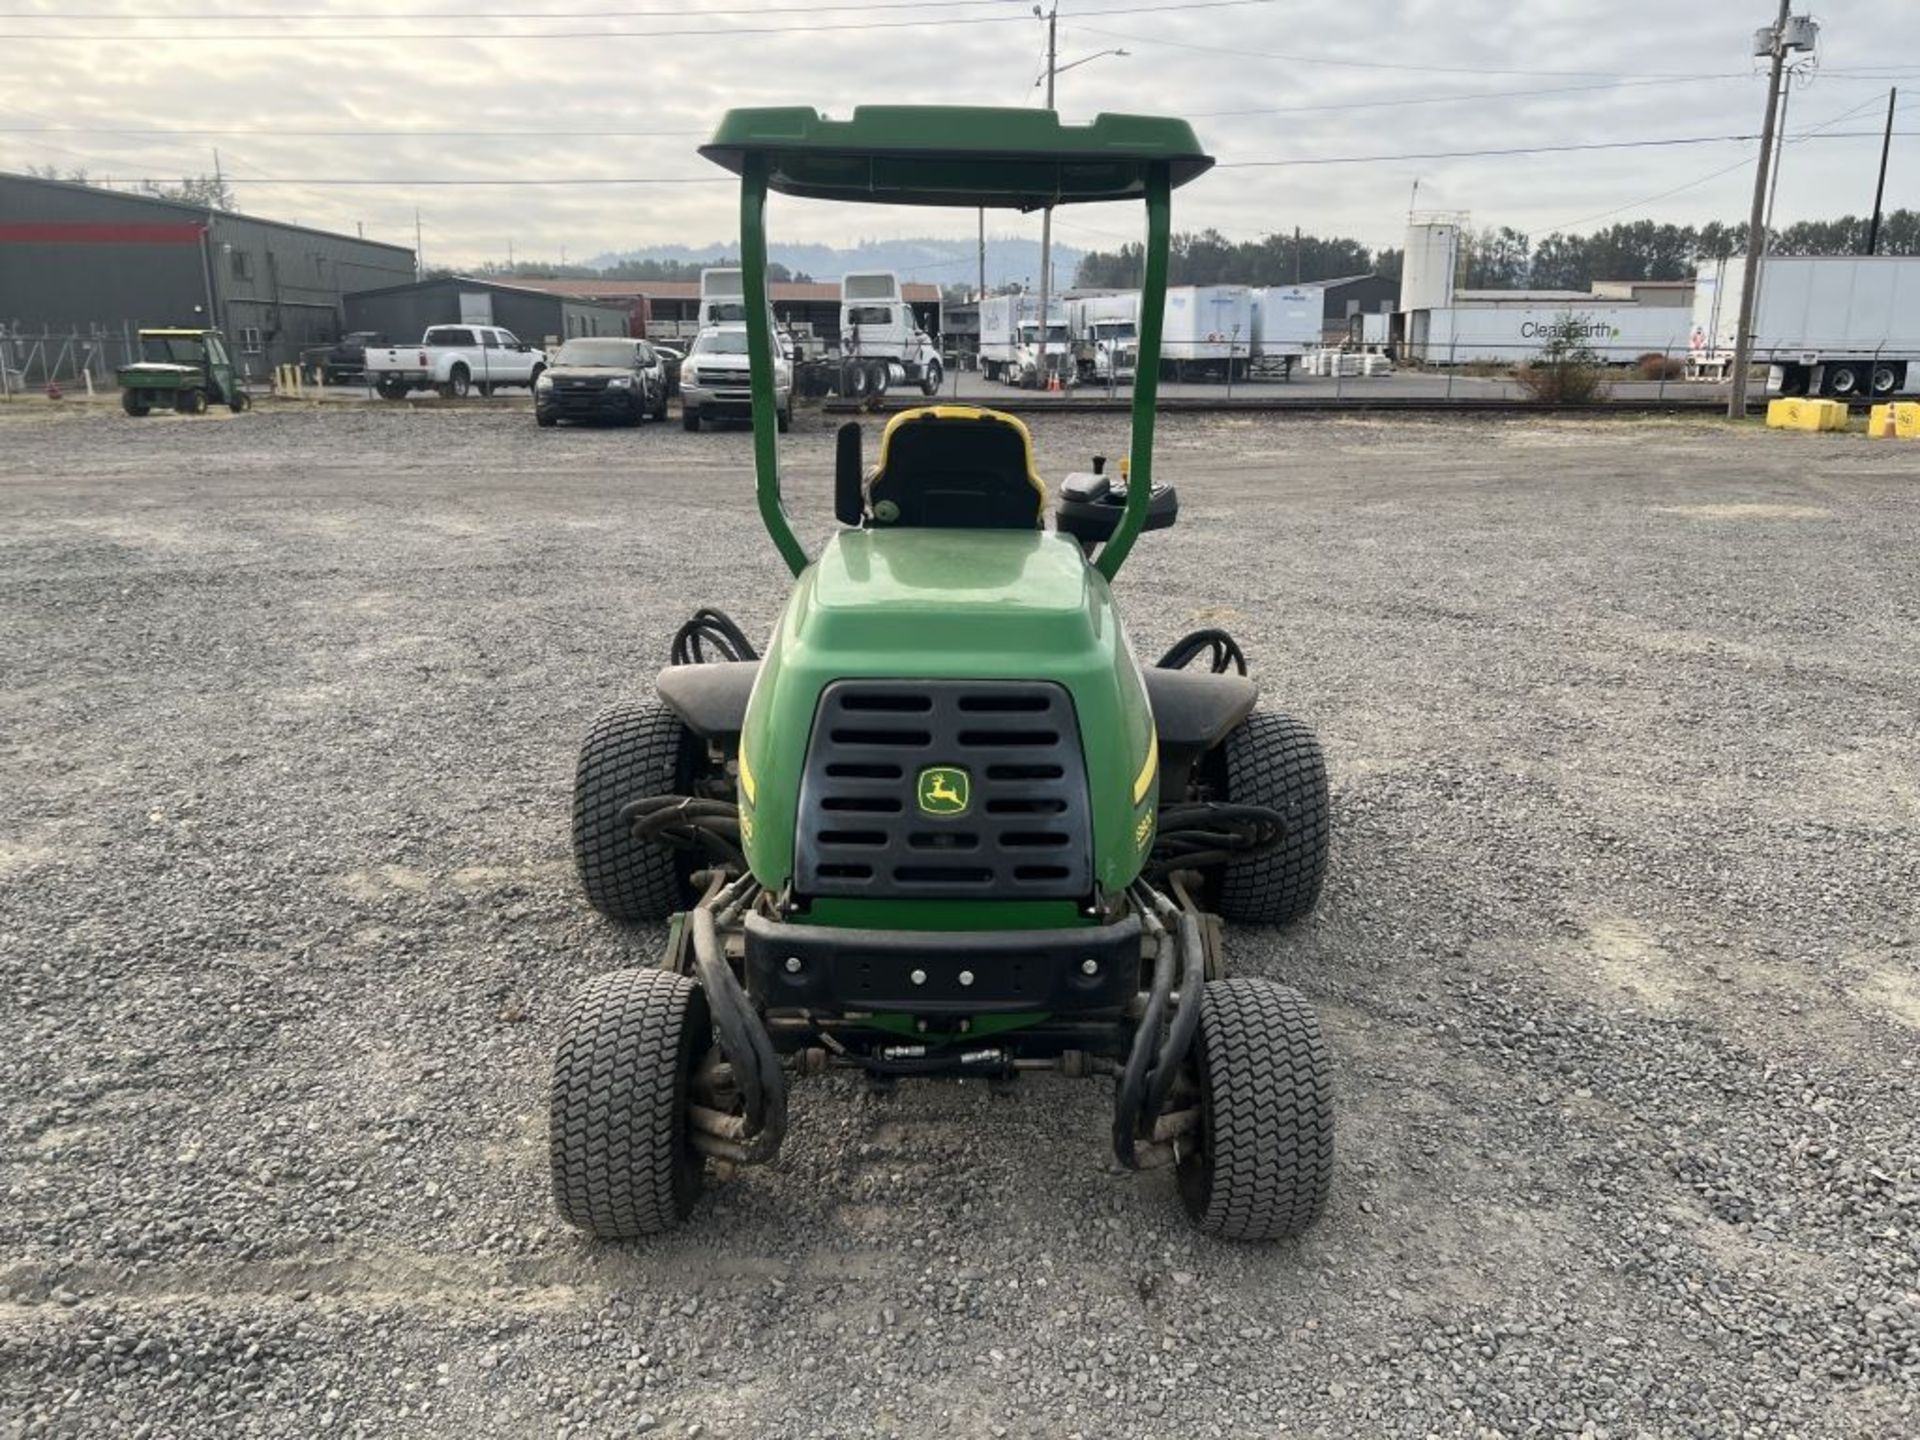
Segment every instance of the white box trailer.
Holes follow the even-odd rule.
[[[1920,392],[1920,257],[1900,256],[1766,257],[1761,264],[1753,320],[1753,360],[1770,366],[1769,388],[1788,394],[1886,397]],[[1689,365],[1696,374],[1724,377],[1735,353],[1740,297],[1746,266],[1744,256],[1702,263],[1698,268],[1689,341]]]
[[[1321,345],[1324,325],[1325,287],[1309,285],[1257,287],[1251,291],[1251,353],[1258,368],[1287,374],[1304,355]]]
[[[1689,317],[1681,308],[1595,300],[1511,304],[1463,305],[1407,312],[1402,359],[1429,365],[1484,363],[1516,364],[1538,358],[1556,339],[1563,336],[1592,351],[1607,365],[1627,365],[1649,352],[1684,356],[1688,345]]]
[[[987,379],[1030,387],[1040,383],[1040,301],[1035,294],[989,296],[980,302],[980,365]],[[1054,368],[1064,368],[1070,341],[1064,302],[1049,297],[1045,346]]]
[[[1162,343],[1162,361],[1171,363],[1175,377],[1182,379],[1189,368],[1223,372],[1231,361],[1237,371],[1250,359],[1253,334],[1252,291],[1247,285],[1170,286],[1165,301]]]

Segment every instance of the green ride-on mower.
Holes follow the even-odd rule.
[[[1302,723],[1257,707],[1241,651],[1223,631],[1197,631],[1148,669],[1135,660],[1109,587],[1142,531],[1174,523],[1178,497],[1150,479],[1158,352],[1166,284],[1171,190],[1212,165],[1186,122],[1113,114],[1071,127],[1049,111],[869,106],[836,123],[805,107],[733,110],[701,153],[739,175],[759,514],[798,581],[762,657],[723,613],[703,609],[680,631],[652,702],[621,704],[595,722],[579,759],[573,802],[573,852],[590,903],[616,921],[668,923],[659,963],[605,974],[588,984],[563,1025],[549,1100],[552,1181],[561,1215],[601,1238],[654,1234],[687,1217],[707,1174],[774,1158],[787,1128],[789,1076],[852,1069],[885,1086],[906,1075],[1012,1079],[1035,1068],[1108,1079],[1114,1088],[1113,1149],[1126,1167],[1174,1166],[1185,1207],[1205,1232],[1254,1241],[1299,1233],[1323,1208],[1332,1170],[1331,1065],[1311,1008],[1293,988],[1227,973],[1220,922],[1283,924],[1313,908],[1328,858],[1328,791],[1321,749]],[[1016,207],[1143,199],[1149,220],[1128,484],[1102,465],[1066,480],[1051,526],[1026,427],[1013,416],[936,404],[893,417],[867,470],[857,422],[838,432],[835,536],[809,558],[784,513],[778,470],[764,219],[767,192],[847,202]]]
[[[144,329],[139,332],[142,360],[116,369],[123,409],[130,416],[143,417],[156,407],[193,415],[205,413],[212,403],[226,404],[235,414],[250,408],[250,399],[237,374],[224,336],[215,329]]]

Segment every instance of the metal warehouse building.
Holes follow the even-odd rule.
[[[496,325],[508,330],[524,342],[537,345],[557,344],[576,336],[627,335],[629,319],[628,305],[558,295],[526,285],[455,276],[366,290],[348,296],[345,304],[348,331],[373,331],[397,343],[417,342],[429,326],[452,324]]]
[[[37,337],[92,336],[109,365],[124,358],[123,341],[142,326],[212,326],[225,331],[249,375],[261,378],[276,364],[294,361],[303,347],[329,342],[342,334],[346,294],[414,278],[414,252],[401,247],[170,200],[0,172],[0,325],[16,347]]]

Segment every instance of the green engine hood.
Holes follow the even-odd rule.
[[[1108,587],[1072,539],[1051,532],[904,529],[841,532],[801,576],[768,647],[747,712],[741,750],[744,835],[750,867],[765,886],[779,892],[793,876],[796,811],[805,755],[821,690],[836,679],[1052,680],[1071,694],[1089,772],[1096,882],[1111,893],[1135,879],[1153,836],[1154,725],[1140,674]],[[994,907],[981,907],[981,929],[1017,920],[988,921]]]

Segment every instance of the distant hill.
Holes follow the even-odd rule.
[[[821,281],[837,280],[850,270],[891,270],[906,280],[944,285],[976,283],[978,276],[977,242],[969,239],[920,238],[865,242],[853,247],[774,243],[769,246],[769,260]],[[990,236],[987,243],[987,284],[991,288],[1015,282],[1039,287],[1039,245],[1036,239]],[[702,247],[656,246],[602,254],[583,262],[594,269],[606,269],[622,262],[656,260],[694,264],[718,262],[738,255],[735,244],[716,242]],[[1084,250],[1056,242],[1053,248],[1055,281],[1061,288],[1071,283]]]

